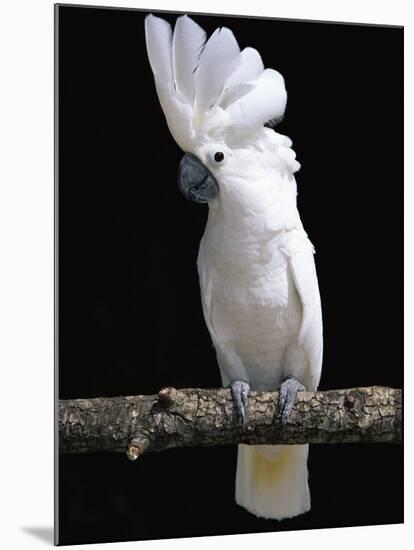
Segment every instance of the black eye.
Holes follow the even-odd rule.
[[[216,152],[214,156],[215,161],[218,162],[222,162],[224,159],[224,154],[221,152]]]

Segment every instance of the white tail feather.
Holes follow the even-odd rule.
[[[239,445],[236,478],[236,502],[258,517],[279,520],[296,516],[310,510],[310,496],[308,484],[307,458],[308,454],[308,445],[270,446],[260,446]]]

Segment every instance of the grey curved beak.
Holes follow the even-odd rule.
[[[219,188],[216,180],[212,174],[196,156],[190,153],[186,153],[180,161],[178,172],[178,184],[181,192],[187,200],[198,203],[206,203],[213,199],[219,192]]]

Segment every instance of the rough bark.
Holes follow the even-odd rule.
[[[207,446],[242,443],[253,444],[296,444],[307,443],[378,442],[400,443],[402,438],[402,401],[401,390],[384,387],[371,387],[318,392],[299,392],[287,425],[282,428],[279,421],[277,403],[278,392],[250,392],[247,408],[247,424],[243,427],[239,424],[229,389],[184,389],[164,388],[158,395],[66,400],[59,401],[59,450],[65,453],[77,453],[107,451],[125,452],[132,461],[145,451],[158,451],[169,448],[188,446]]]

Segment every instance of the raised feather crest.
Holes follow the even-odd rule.
[[[185,151],[190,151],[193,145],[200,135],[219,131],[224,132],[228,129],[254,129],[281,118],[285,109],[287,96],[283,77],[274,69],[265,69],[260,55],[255,49],[248,47],[241,51],[236,39],[231,31],[225,27],[219,28],[207,40],[205,31],[187,15],[178,18],[173,32],[169,22],[149,14],[145,20],[146,43],[149,60],[154,76],[158,96],[170,130],[177,144]]]

